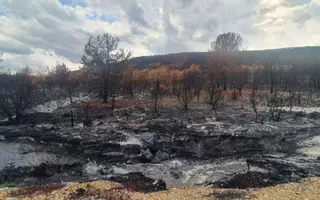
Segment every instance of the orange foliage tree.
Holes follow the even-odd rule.
[[[227,63],[223,53],[217,52],[208,52],[207,60],[206,62],[205,69],[205,73],[207,77],[207,79],[210,79],[216,83],[219,88],[221,84],[222,85],[223,85],[224,90],[227,90]]]
[[[219,105],[219,103],[223,96],[222,95],[222,89],[218,87],[218,83],[219,71],[215,71],[214,69],[209,67],[210,68],[205,67],[204,70],[203,74],[205,81],[206,88],[205,86],[205,88],[208,95],[207,103],[211,106],[215,113],[216,114],[217,114],[216,111]]]
[[[133,65],[129,65],[122,71],[121,76],[121,84],[122,88],[128,92],[131,96],[132,98],[134,97],[133,90],[134,76],[135,70],[135,66]]]
[[[197,89],[199,82],[200,79],[201,81],[201,73],[200,66],[198,65],[192,64],[188,69],[184,70],[182,80],[180,81],[179,88],[176,95],[179,101],[182,105],[185,110],[188,110],[188,106],[189,104],[194,98],[197,93]]]
[[[185,73],[181,70],[177,70],[173,69],[174,70],[170,70],[170,78],[172,87],[172,91],[171,91],[173,95],[176,95],[177,86],[180,80],[181,81],[183,78],[183,73]]]
[[[232,98],[235,100],[237,100],[238,95],[241,96],[242,94],[242,90],[245,84],[249,83],[248,82],[249,75],[247,66],[236,66],[238,67],[230,68],[229,69],[228,76],[229,82],[231,86],[232,90]]]
[[[220,88],[223,84],[226,88],[226,85],[224,77],[226,68],[224,67],[225,65],[225,60],[221,57],[219,53],[215,52],[209,52],[207,59],[207,63],[202,67],[203,76],[205,81],[206,89],[207,95],[208,93],[208,98],[207,103],[211,106],[215,113],[219,105],[219,103],[223,96],[222,95],[222,89]]]
[[[217,81],[218,86],[223,85],[223,90],[227,90],[228,77],[229,78],[231,77],[228,73],[233,71],[233,69],[242,66],[242,59],[240,55],[234,52],[233,53],[229,52],[209,52],[207,58],[206,64],[207,68],[211,67],[213,71],[216,75],[219,74]]]
[[[145,89],[149,82],[148,77],[148,75],[149,69],[145,69],[143,70],[134,70],[133,77],[133,83],[135,86],[135,88],[141,90],[141,89]]]
[[[154,102],[154,109],[157,113],[157,109],[159,97],[163,95],[165,91],[166,87],[164,86],[167,84],[169,84],[170,78],[169,74],[169,69],[165,66],[162,65],[158,63],[156,64],[151,65],[151,66],[152,69],[148,71],[147,80],[151,83],[153,88],[152,88],[151,92]]]

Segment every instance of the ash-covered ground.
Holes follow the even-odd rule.
[[[320,117],[319,108],[312,108],[294,107],[291,112],[288,108],[283,108],[281,120],[276,122],[268,119],[268,111],[263,107],[258,108],[260,116],[266,116],[263,123],[254,123],[255,115],[250,107],[242,106],[223,106],[215,113],[206,104],[194,106],[188,111],[170,108],[162,108],[158,113],[154,113],[152,108],[139,106],[117,109],[89,109],[89,116],[92,121],[89,127],[83,126],[84,114],[84,109],[73,105],[90,100],[88,96],[81,95],[74,99],[74,104],[70,104],[67,99],[48,102],[30,109],[22,119],[22,124],[18,126],[4,123],[0,130],[0,183],[14,183],[20,185],[52,184],[56,183],[104,179],[129,184],[138,184],[142,191],[154,191],[182,185],[208,185],[231,188],[261,187],[283,183],[294,182],[307,177],[316,177],[320,175]],[[70,113],[72,109],[74,116],[74,127],[71,127]]]

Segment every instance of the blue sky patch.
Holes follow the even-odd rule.
[[[96,13],[91,13],[89,14],[88,15],[87,13],[86,18],[94,21],[95,20],[97,20],[98,16]]]
[[[104,22],[112,23],[116,21],[118,21],[118,19],[111,15],[102,15],[98,18],[102,21],[106,21]]]
[[[98,19],[105,22],[112,23],[117,21],[119,20],[115,17],[114,16],[105,14],[105,15],[98,16],[97,13],[93,13],[86,15],[86,18],[92,20],[98,20]],[[84,7],[84,8],[88,6],[81,0],[59,0],[59,2],[63,5],[71,6],[74,7],[79,6]]]
[[[287,0],[286,2],[290,5],[288,6],[292,6],[293,7],[302,5],[307,4],[311,2],[311,0]]]
[[[85,3],[83,1],[79,0],[59,0],[59,2],[63,5],[71,6],[74,7],[78,6],[83,7],[87,7]]]
[[[118,21],[118,19],[111,15],[104,15],[98,16],[97,13],[93,12],[91,13],[86,15],[86,18],[92,20],[92,21],[99,20],[110,23],[110,24],[116,21]]]

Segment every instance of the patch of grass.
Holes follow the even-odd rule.
[[[85,190],[84,193],[75,193],[70,195],[70,199],[78,200],[81,199],[96,198],[110,200],[127,200],[131,198],[131,194],[125,190],[119,189],[110,189],[112,190],[108,190],[98,193],[87,193]]]
[[[76,104],[72,105],[72,107],[77,108],[84,108],[88,106],[89,109],[111,109],[112,107],[112,103],[111,99],[108,103],[104,103],[101,101],[95,101],[82,104]],[[142,107],[138,102],[131,100],[116,100],[114,106],[114,108],[120,109],[118,108],[124,108],[133,107],[138,108]]]
[[[34,189],[30,188],[28,193],[28,188],[22,189],[18,189],[16,193],[21,195],[15,196],[12,195],[13,192],[0,192],[0,199],[5,199],[8,197],[14,197],[18,199],[31,200],[42,200],[71,199],[83,200],[88,199],[124,200],[139,200],[143,199],[154,200],[164,199],[169,200],[177,199],[190,200],[207,200],[211,199],[222,200],[240,199],[261,200],[298,200],[302,199],[319,200],[320,192],[320,178],[314,178],[310,179],[307,179],[298,183],[283,184],[271,187],[256,189],[245,190],[231,189],[223,189],[207,187],[188,187],[174,188],[164,191],[149,193],[148,194],[133,191],[136,188],[126,187],[118,183],[103,181],[97,181],[86,183],[73,184],[67,185],[59,189],[50,188],[47,190],[43,188]],[[24,194],[21,190],[26,192]]]
[[[91,186],[90,184],[87,184],[86,187],[82,187],[78,188],[73,192],[70,194],[69,195],[69,199],[75,200],[93,198],[91,197],[96,198],[110,200],[129,200],[131,197],[131,192],[126,188],[122,187],[114,188],[106,190],[101,190]]]
[[[208,195],[203,196],[206,197],[212,197],[213,199],[222,200],[234,200],[245,199],[247,195],[246,192],[242,191],[235,191],[229,190],[231,191],[224,191],[215,193]]]
[[[17,186],[13,183],[6,183],[4,184],[0,184],[0,189],[3,188],[13,188]]]
[[[180,108],[181,106],[181,105],[175,96],[166,96],[162,98],[161,98],[159,103],[159,107],[164,108]]]
[[[23,188],[13,191],[9,193],[9,196],[21,198],[24,197],[26,197],[34,195],[41,195],[50,193],[57,190],[60,190],[66,186],[64,185],[56,185],[54,186],[45,186],[37,187]]]

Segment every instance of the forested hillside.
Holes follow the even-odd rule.
[[[235,54],[241,57],[243,64],[246,65],[260,64],[272,56],[279,64],[292,65],[303,66],[307,66],[313,64],[319,63],[320,47],[315,46],[313,47],[300,47],[277,49],[266,50],[248,51],[244,51],[228,54]],[[131,61],[138,66],[136,68],[143,68],[147,67],[151,63],[160,62],[164,64],[168,64],[172,62],[173,59],[183,60],[187,61],[182,64],[186,67],[192,64],[205,64],[207,59],[208,52],[183,52],[181,53],[162,55],[146,56],[133,58]]]

